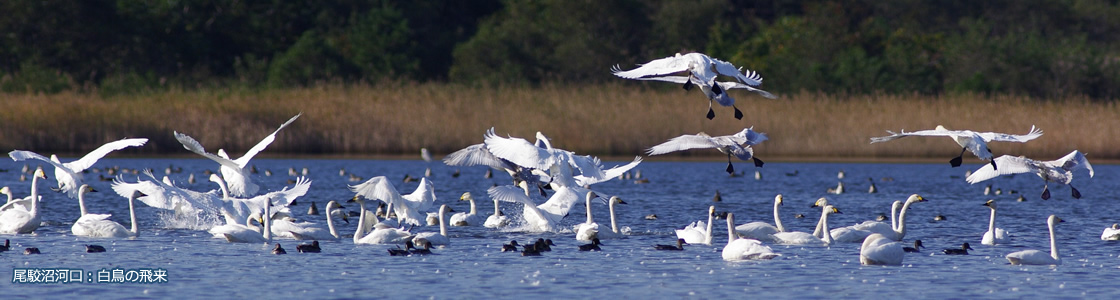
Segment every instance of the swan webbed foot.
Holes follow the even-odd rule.
[[[764,163],[764,162],[756,157],[752,157],[753,160],[756,167],[763,167]]]
[[[1050,199],[1050,192],[1047,184],[1047,186],[1044,187],[1044,191],[1042,192],[1041,197],[1043,200],[1047,200]]]
[[[710,106],[709,109],[706,115],[707,119],[711,120],[714,119],[715,115],[715,114],[712,108]]]
[[[1070,187],[1072,191],[1072,196],[1076,199],[1080,199],[1081,197],[1081,193],[1075,188],[1071,185],[1070,186]]]
[[[736,119],[740,120],[742,119],[744,115],[743,114],[738,108],[733,105],[734,111],[734,115]]]
[[[960,167],[962,163],[963,159],[961,155],[950,160],[950,163],[952,167]]]
[[[730,174],[734,174],[734,169],[732,163],[729,162],[726,169],[726,172]]]
[[[682,87],[683,89],[687,91],[691,90],[691,89],[693,85],[691,82],[691,76],[689,76],[689,77],[685,82]]]

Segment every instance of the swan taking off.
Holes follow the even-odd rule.
[[[1078,199],[1082,196],[1079,191],[1071,185],[1073,177],[1073,171],[1081,168],[1088,169],[1090,178],[1094,175],[1092,166],[1081,152],[1075,150],[1058,160],[1048,161],[1038,161],[1021,156],[1016,157],[1007,155],[1001,156],[993,160],[994,165],[999,165],[998,169],[991,165],[986,165],[975,171],[965,179],[968,183],[973,184],[1002,175],[1025,173],[1034,173],[1044,180],[1046,184],[1040,198],[1046,200],[1050,198],[1050,193],[1048,189],[1048,183],[1053,182],[1070,186],[1074,198]]]
[[[173,132],[176,139],[188,150],[219,163],[222,176],[228,184],[229,191],[232,196],[242,198],[256,195],[260,187],[251,181],[248,162],[256,155],[262,151],[274,141],[277,133],[300,117],[301,114],[297,114],[279,127],[274,132],[263,139],[257,144],[251,148],[241,157],[235,160],[231,160],[227,153],[222,149],[218,150],[217,155],[208,153],[200,143],[191,137],[181,133]]]
[[[65,163],[61,163],[59,159],[56,155],[52,155],[49,159],[39,154],[30,151],[14,150],[9,152],[9,156],[15,161],[21,161],[29,159],[35,159],[47,162],[55,167],[55,179],[57,180],[59,189],[67,194],[69,198],[77,199],[83,180],[82,172],[89,168],[99,160],[111,152],[129,147],[138,147],[143,145],[149,140],[145,138],[133,138],[131,139],[124,139],[107,143],[101,146],[77,160]]]
[[[695,135],[684,135],[673,138],[668,141],[650,148],[647,151],[648,155],[658,155],[673,152],[694,149],[703,149],[714,148],[727,155],[728,159],[728,164],[726,171],[730,174],[734,174],[734,169],[731,163],[731,156],[733,155],[741,160],[753,159],[754,163],[756,167],[762,167],[764,162],[753,156],[753,152],[752,145],[756,145],[768,139],[766,134],[753,131],[753,127],[749,127],[733,135],[719,136],[714,137],[702,132]]]
[[[654,60],[641,65],[637,68],[624,71],[617,65],[610,69],[614,75],[626,79],[663,81],[680,84],[687,90],[694,85],[699,86],[709,99],[709,109],[706,116],[709,120],[714,118],[714,113],[711,108],[711,101],[715,100],[724,106],[732,106],[735,110],[736,119],[742,119],[743,114],[734,104],[734,99],[725,93],[726,89],[741,88],[758,93],[768,98],[777,98],[768,92],[755,88],[762,84],[762,77],[756,72],[739,68],[728,62],[713,58],[701,53],[690,53],[682,55],[678,53],[673,56]],[[717,76],[727,76],[732,77],[737,81],[725,82],[716,82]],[[687,73],[687,76],[679,76],[679,73]]]
[[[987,145],[987,143],[995,141],[1008,142],[1017,142],[1024,143],[1034,139],[1042,135],[1042,131],[1033,126],[1028,134],[1022,135],[1016,135],[1000,133],[986,132],[976,132],[968,130],[949,130],[939,124],[934,130],[924,130],[913,132],[907,132],[903,131],[898,133],[887,131],[891,136],[870,138],[872,143],[884,142],[909,136],[947,136],[952,138],[956,143],[962,147],[961,154],[950,160],[951,167],[959,167],[962,162],[962,157],[965,150],[969,151],[982,160],[992,160],[993,155]],[[994,160],[991,162],[993,167],[997,167]]]
[[[1065,221],[1054,215],[1050,215],[1047,220],[1048,227],[1050,235],[1051,251],[1048,256],[1045,252],[1037,250],[1027,250],[1010,253],[1006,257],[1012,265],[1061,265],[1061,260],[1056,243],[1055,228],[1055,224]]]

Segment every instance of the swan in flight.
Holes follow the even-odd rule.
[[[443,162],[450,166],[472,166],[483,165],[494,169],[506,171],[512,178],[515,185],[520,181],[528,181],[531,185],[536,186],[542,197],[547,195],[544,191],[543,186],[548,184],[549,180],[547,174],[543,171],[531,168],[523,167],[506,160],[493,155],[485,144],[475,144],[454,152],[444,157]]]
[[[1114,224],[1113,225],[1104,229],[1101,236],[1101,240],[1120,240],[1120,224]]]
[[[683,239],[689,244],[698,244],[711,245],[712,235],[713,218],[715,214],[715,207],[710,205],[708,212],[708,220],[706,224],[702,219],[694,222],[682,229],[675,230],[676,235],[679,239]]]
[[[300,117],[301,114],[297,114],[279,127],[273,132],[247,151],[243,156],[235,160],[231,159],[227,153],[222,149],[218,150],[217,155],[206,152],[205,148],[197,141],[191,137],[178,132],[173,132],[176,139],[188,150],[197,154],[215,161],[220,164],[220,172],[228,184],[230,192],[233,197],[248,197],[256,195],[259,190],[259,186],[252,182],[249,161],[273,142],[277,133]]]
[[[488,189],[488,194],[495,200],[518,203],[523,204],[523,217],[526,223],[526,230],[533,232],[555,232],[560,230],[560,222],[568,213],[573,205],[581,197],[576,193],[576,189],[568,188],[559,189],[549,200],[542,204],[538,205],[531,200],[527,182],[523,181],[516,186],[496,186]]]
[[[742,112],[734,104],[734,100],[724,92],[729,88],[741,88],[736,86],[741,84],[747,87],[741,87],[758,93],[768,98],[775,98],[772,94],[754,87],[762,85],[762,77],[756,72],[739,68],[728,62],[713,58],[701,53],[689,53],[683,55],[678,53],[673,56],[654,60],[641,65],[637,68],[624,71],[618,66],[613,66],[611,70],[614,75],[625,79],[665,81],[673,83],[682,84],[684,89],[688,90],[694,85],[700,86],[703,92],[712,100],[717,100],[721,105],[735,107],[735,118],[742,119]],[[733,78],[738,82],[716,82],[718,76],[728,76]],[[710,105],[706,118],[711,119],[715,117]],[[679,76],[679,73],[687,73],[687,76]]]
[[[737,238],[734,228],[734,220],[733,213],[728,213],[726,220],[728,232],[728,242],[722,251],[722,258],[727,261],[756,260],[771,259],[781,255],[776,253],[768,246],[764,245],[759,240],[744,238]]]
[[[1088,170],[1090,178],[1095,174],[1089,162],[1081,152],[1075,150],[1061,158],[1051,161],[1038,161],[1021,156],[1014,156],[1004,155],[992,160],[994,164],[999,165],[998,169],[990,165],[986,165],[975,171],[965,179],[968,183],[973,184],[1002,175],[1025,173],[1034,173],[1045,181],[1044,189],[1041,195],[1042,199],[1046,200],[1050,198],[1048,183],[1053,182],[1070,186],[1074,198],[1079,199],[1081,194],[1071,183],[1073,179],[1073,171],[1083,168]]]
[[[45,173],[42,168],[38,168],[33,172],[30,200],[30,206],[27,210],[15,207],[8,208],[0,211],[0,234],[27,234],[33,232],[41,226],[41,220],[39,204],[40,200],[37,189],[38,179],[46,179]],[[7,207],[14,205],[19,201],[4,205]]]
[[[1014,252],[1005,256],[1012,265],[1061,265],[1062,262],[1059,253],[1056,241],[1055,228],[1056,224],[1065,221],[1054,215],[1050,215],[1047,220],[1050,237],[1051,252],[1048,254],[1038,250],[1026,250]]]
[[[102,238],[123,238],[134,237],[138,235],[137,218],[135,212],[134,203],[136,198],[145,196],[142,192],[135,190],[128,196],[129,206],[129,210],[132,224],[131,230],[127,229],[119,223],[109,220],[110,214],[88,214],[85,203],[85,194],[94,190],[89,185],[83,184],[79,189],[79,193],[78,197],[81,216],[72,226],[72,234],[76,236],[80,236]]]
[[[407,230],[392,227],[383,223],[378,223],[376,214],[372,212],[367,211],[365,207],[365,199],[356,196],[353,200],[359,203],[360,207],[360,215],[358,225],[356,231],[353,236],[353,242],[356,244],[398,244],[407,242],[411,242],[412,234]]]
[[[449,236],[447,233],[447,223],[445,216],[449,209],[449,207],[445,204],[440,206],[439,211],[439,232],[424,232],[418,233],[413,236],[412,241],[415,244],[424,244],[420,241],[425,240],[432,245],[441,245],[445,246],[450,244]]]
[[[107,143],[101,146],[77,160],[65,163],[62,163],[57,156],[52,154],[49,159],[41,155],[30,151],[16,150],[9,152],[9,156],[15,161],[23,161],[29,159],[36,159],[49,163],[55,167],[55,178],[58,183],[58,190],[66,193],[68,197],[76,199],[79,193],[79,188],[83,183],[83,179],[82,172],[89,168],[99,160],[111,152],[129,147],[138,147],[143,145],[149,140],[145,138],[134,138],[130,139],[123,139]]]
[[[965,151],[969,151],[982,160],[991,160],[992,167],[997,168],[991,152],[986,143],[995,141],[1006,142],[1017,142],[1024,143],[1039,137],[1042,135],[1042,131],[1033,126],[1027,135],[1017,135],[989,132],[976,132],[968,130],[949,130],[939,124],[935,129],[910,132],[902,131],[898,133],[886,131],[892,135],[888,136],[871,138],[871,143],[884,142],[909,136],[947,136],[952,138],[956,143],[962,147],[961,153],[950,161],[952,167],[959,167],[962,162],[962,157]]]
[[[982,244],[987,245],[1003,244],[1008,243],[1010,239],[1007,233],[1004,229],[996,227],[996,220],[995,222],[997,205],[995,200],[989,200],[983,205],[986,206],[991,210],[988,230],[983,235],[982,240]]]
[[[406,195],[401,195],[398,191],[385,176],[377,176],[357,185],[350,186],[350,189],[354,192],[369,199],[374,199],[382,201],[391,207],[400,220],[400,224],[422,225],[425,216],[421,214],[431,208],[436,199],[432,184],[426,177],[421,179],[420,184],[413,193]]]
[[[695,135],[684,135],[673,138],[668,141],[650,148],[647,151],[648,155],[658,155],[673,152],[693,149],[714,148],[727,155],[728,159],[728,164],[726,170],[729,174],[734,174],[734,169],[731,162],[731,156],[733,155],[741,160],[753,159],[754,163],[756,167],[762,167],[764,162],[753,156],[753,150],[751,146],[756,145],[768,139],[766,134],[753,131],[753,127],[749,127],[733,135],[719,136],[714,137],[702,132]]]
[[[902,265],[905,252],[901,243],[892,240],[878,233],[874,233],[866,237],[861,246],[860,251],[860,262],[864,265]]]
[[[459,201],[469,201],[470,205],[470,209],[469,213],[465,212],[456,213],[451,216],[450,221],[450,226],[477,226],[482,224],[485,220],[477,212],[476,204],[470,192],[464,192],[459,199]]]
[[[826,235],[822,238],[818,238],[812,234],[804,232],[779,232],[772,235],[776,244],[791,245],[830,245],[834,242],[831,235]],[[822,213],[818,223],[821,224],[824,232],[828,232],[828,214],[843,214],[833,206],[827,205],[822,211]]]
[[[779,209],[783,204],[784,198],[782,194],[777,194],[774,199],[773,209],[775,225],[760,221],[752,222],[736,226],[735,229],[736,233],[744,237],[764,241],[775,241],[774,234],[786,231],[781,221],[780,216]]]
[[[537,131],[537,143],[530,143],[526,140],[521,138],[503,137],[497,135],[492,127],[485,135],[485,145],[494,156],[508,161],[519,166],[541,170],[548,170],[548,174],[552,177],[552,185],[557,184],[556,179],[564,180],[561,184],[567,186],[577,186],[574,181],[575,171],[579,170],[579,174],[588,178],[601,179],[606,177],[600,159],[590,156],[578,155],[573,152],[553,147],[549,139]],[[555,178],[562,175],[566,178]]]

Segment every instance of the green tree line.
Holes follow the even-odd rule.
[[[685,52],[704,52],[759,72],[766,78],[764,88],[779,93],[814,91],[837,94],[921,94],[968,93],[1024,95],[1042,99],[1085,96],[1102,101],[1120,97],[1120,0],[885,0],[697,0],[693,1],[583,0],[483,0],[461,1],[417,0],[295,0],[182,0],[160,1],[124,0],[52,1],[13,0],[0,3],[0,91],[11,93],[77,91],[114,94],[163,89],[231,86],[261,88],[303,86],[326,82],[430,81],[482,85],[561,83],[580,84],[619,80],[608,73],[612,64],[627,68],[646,61]]]

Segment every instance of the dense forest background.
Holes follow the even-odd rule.
[[[0,0],[0,91],[12,93],[54,93],[64,91],[112,94],[175,88],[222,87],[267,88],[313,85],[324,82],[446,82],[473,85],[538,85],[544,83],[598,83],[614,80],[608,70],[614,64],[626,67],[679,52],[701,51],[760,72],[766,79],[764,87],[772,92],[877,93],[937,95],[948,93],[1010,94],[1042,99],[1076,96],[1099,100],[1120,99],[1120,4],[1115,0],[904,0],[890,1],[868,0],[710,0],[688,1],[587,0],[501,1],[384,0],[367,1],[213,0],[153,1],[127,0],[49,1]]]

